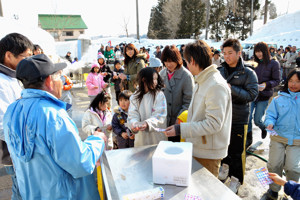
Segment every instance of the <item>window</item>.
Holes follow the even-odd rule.
[[[55,38],[53,39],[58,39],[58,33],[53,31],[50,32],[50,34]]]
[[[73,36],[73,31],[63,31],[63,36]]]
[[[80,34],[83,34],[84,32],[85,31],[80,31]]]

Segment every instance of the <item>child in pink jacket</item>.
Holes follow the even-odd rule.
[[[107,83],[104,82],[101,74],[99,74],[100,67],[99,67],[98,63],[94,63],[93,65],[92,63],[91,71],[88,76],[86,81],[86,85],[88,89],[88,95],[90,98],[90,103],[94,99],[97,94],[103,91],[103,89],[107,87]]]

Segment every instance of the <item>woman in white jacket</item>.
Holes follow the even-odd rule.
[[[163,82],[161,78],[155,69],[149,67],[141,69],[138,75],[138,81],[139,85],[138,89],[130,98],[130,104],[128,114],[128,121],[133,132],[136,133],[134,147],[140,146],[156,144],[163,140],[167,140],[164,134],[157,129],[162,128],[166,128],[166,123],[167,109],[165,96],[161,90],[163,86]]]
[[[84,114],[82,120],[82,129],[85,134],[86,132],[86,136],[92,135],[96,130],[103,132],[106,136],[107,137],[106,150],[110,150],[113,149],[112,128],[111,123],[112,119],[112,115],[110,110],[108,108],[111,98],[109,94],[103,91],[97,95],[91,103],[88,109]]]
[[[187,122],[168,127],[165,133],[167,137],[179,135],[187,141],[193,143],[193,155],[195,159],[217,177],[222,159],[227,156],[228,145],[230,141],[231,123],[232,114],[231,95],[230,89],[226,81],[217,69],[217,65],[211,65],[212,53],[209,46],[205,42],[200,40],[187,45],[184,52],[184,56],[188,67],[192,74],[195,75],[195,87],[193,93],[191,102],[188,111],[188,115]]]

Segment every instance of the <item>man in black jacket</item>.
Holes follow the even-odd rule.
[[[258,94],[258,82],[257,77],[255,73],[250,67],[245,65],[243,60],[241,57],[241,53],[242,49],[239,41],[235,39],[228,39],[222,44],[225,62],[222,63],[220,68],[218,68],[223,77],[226,79],[228,84],[231,89],[232,99],[232,124],[230,144],[228,150],[228,156],[223,159],[222,163],[229,165],[229,176],[233,176],[236,178],[231,178],[231,182],[237,178],[239,182],[235,184],[230,184],[233,186],[231,188],[236,194],[240,183],[243,183],[244,178],[246,155],[245,150],[246,152],[245,146],[247,134],[247,129],[250,110],[250,105],[249,103],[255,100]]]

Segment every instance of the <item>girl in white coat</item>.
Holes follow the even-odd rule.
[[[111,122],[112,120],[112,116],[111,112],[108,108],[111,98],[109,94],[103,91],[97,95],[91,103],[88,110],[84,113],[84,115],[82,119],[82,128],[83,132],[87,134],[87,136],[92,135],[96,130],[105,133],[106,137],[107,137],[106,150],[110,150],[113,149],[112,130]]]
[[[148,67],[140,70],[138,74],[138,81],[139,85],[138,89],[130,98],[130,104],[128,114],[128,121],[133,132],[136,133],[134,147],[140,146],[158,144],[162,140],[167,140],[166,136],[162,132],[158,132],[160,128],[166,128],[166,123],[167,109],[165,96],[161,90],[163,87],[163,82],[161,78],[155,69]]]

